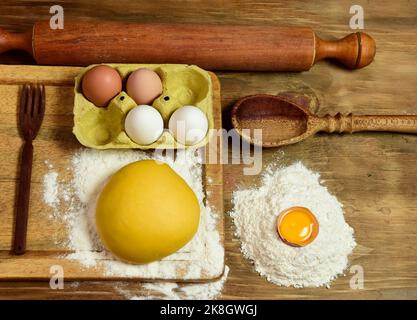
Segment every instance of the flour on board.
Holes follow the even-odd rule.
[[[222,277],[218,280],[205,283],[189,283],[191,284],[184,283],[180,284],[172,282],[144,283],[139,285],[139,286],[136,290],[126,284],[126,283],[116,286],[116,291],[128,299],[133,300],[147,300],[151,299],[172,300],[210,300],[218,298],[222,291],[230,270],[228,266],[226,266]]]
[[[177,271],[177,262],[166,263],[173,260],[192,260],[192,264],[185,269],[183,279],[197,279],[203,276],[210,276],[220,274],[224,266],[224,249],[220,241],[220,235],[215,226],[218,214],[209,207],[204,205],[204,197],[201,160],[192,150],[186,151],[178,151],[174,159],[173,155],[158,155],[154,157],[169,164],[191,187],[199,200],[201,211],[200,225],[196,235],[187,245],[174,254],[159,261],[141,265],[134,265],[122,262],[113,258],[111,254],[103,248],[96,233],[94,220],[96,200],[101,189],[108,178],[123,166],[135,161],[152,158],[150,154],[141,151],[127,150],[104,150],[82,149],[72,157],[71,168],[73,177],[71,181],[58,183],[59,175],[51,171],[46,173],[44,179],[44,198],[54,211],[53,217],[63,220],[67,226],[69,236],[68,243],[62,245],[75,251],[64,258],[76,260],[85,268],[93,268],[99,264],[104,270],[105,275],[111,275],[125,277],[137,277],[170,279],[175,278]],[[55,204],[60,202],[64,205],[58,208]]]

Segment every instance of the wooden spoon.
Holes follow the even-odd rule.
[[[327,115],[322,117],[315,116],[306,109],[282,97],[271,95],[253,95],[244,97],[238,100],[233,107],[231,113],[233,126],[243,138],[253,144],[265,147],[274,147],[297,143],[311,136],[320,131],[331,133],[335,132],[340,133],[346,132],[351,133],[361,131],[384,131],[417,134],[417,115],[360,115],[356,116],[351,114],[343,115],[339,113],[334,116]],[[262,139],[254,135],[254,129],[262,129]]]

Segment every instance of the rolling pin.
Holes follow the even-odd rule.
[[[51,29],[48,21],[35,22],[32,29],[24,33],[9,33],[0,29],[0,53],[15,49],[24,50],[31,54],[38,64],[51,65],[77,65],[81,66],[98,63],[168,63],[195,64],[205,69],[218,70],[281,71],[305,71],[310,69],[315,62],[328,58],[336,60],[348,68],[353,69],[361,68],[371,63],[374,57],[376,49],[374,40],[364,32],[353,33],[340,40],[326,41],[319,38],[312,29],[306,27],[242,26],[138,23],[94,22],[65,21],[64,29]]]

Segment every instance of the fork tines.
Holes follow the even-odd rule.
[[[19,116],[20,128],[22,132],[23,136],[26,140],[33,140],[36,136],[38,132],[42,122],[44,116],[45,110],[45,90],[44,85],[34,84],[25,84],[23,87],[21,96],[20,105]]]

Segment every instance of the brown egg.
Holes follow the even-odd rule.
[[[83,77],[82,82],[82,90],[85,97],[95,105],[99,107],[105,107],[110,101],[113,98],[121,92],[122,88],[122,81],[121,77],[117,71],[113,68],[109,66],[105,65],[100,65],[94,67],[88,71]]]
[[[139,105],[143,104],[146,105],[151,105],[154,100],[160,95],[162,94],[162,82],[160,78],[157,73],[149,69],[144,68],[140,68],[132,73],[129,77],[127,81],[127,94]]]

